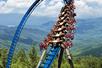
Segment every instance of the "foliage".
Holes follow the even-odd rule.
[[[102,68],[102,57],[88,56],[84,56],[82,57],[78,57],[73,60],[73,61],[75,68]],[[61,65],[61,68],[70,68],[68,63],[66,59],[64,58],[63,57],[63,61]],[[57,64],[58,60],[56,59],[53,64],[51,68],[57,68]]]
[[[18,49],[20,50],[18,51],[17,52],[14,56],[12,60],[12,63],[11,68],[36,68],[37,62],[38,64],[39,58],[41,56],[39,56],[37,51],[35,47],[33,46],[32,46],[27,54],[24,49],[20,48],[22,49]],[[90,56],[81,56],[77,57],[79,56],[75,57],[74,58],[73,60],[75,68],[102,68],[102,57],[100,57],[96,56],[98,57],[92,56],[88,55]],[[5,68],[6,61],[7,55],[7,51],[9,50],[5,49],[2,49],[1,47],[0,52],[0,68]],[[63,62],[62,60],[61,68],[69,68],[69,63],[68,65],[67,58],[65,57],[63,57]],[[54,62],[51,66],[51,68],[57,68],[58,64],[58,60],[57,57],[54,61]]]

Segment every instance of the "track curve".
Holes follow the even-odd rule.
[[[9,50],[7,61],[6,68],[10,68],[12,60],[12,59],[14,52],[14,51],[16,47],[16,45],[18,41],[23,28],[24,28],[24,26],[29,17],[34,10],[43,0],[36,0],[31,6],[25,14],[22,19],[19,25],[18,26],[13,39]]]

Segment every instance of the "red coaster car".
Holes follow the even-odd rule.
[[[74,34],[73,33],[69,33],[65,35],[65,38],[73,39],[74,38]]]
[[[70,41],[66,41],[68,42],[64,42],[62,47],[64,48],[71,47],[72,47],[72,42]]]

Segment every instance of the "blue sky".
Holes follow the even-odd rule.
[[[89,18],[102,17],[102,0],[75,0],[76,9],[77,17],[80,18]],[[35,0],[8,0],[6,3],[6,0],[0,0],[0,14],[4,14],[17,13],[24,14],[27,10],[29,7]],[[63,0],[44,0],[35,11],[32,15],[43,16],[47,16],[54,17],[52,16],[56,17],[60,10],[63,5]]]

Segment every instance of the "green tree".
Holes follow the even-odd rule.
[[[12,68],[28,68],[28,59],[24,50],[25,49],[20,49],[18,53],[17,54],[17,58],[15,59],[17,59],[16,63],[13,63],[11,67]]]
[[[0,47],[0,68],[2,68],[2,49]]]
[[[34,46],[30,49],[29,56],[29,61],[31,68],[35,68],[38,62],[38,59],[37,52]]]
[[[6,62],[8,49],[2,49],[2,53],[1,56],[2,60],[2,64],[3,68],[7,67],[6,66]]]

